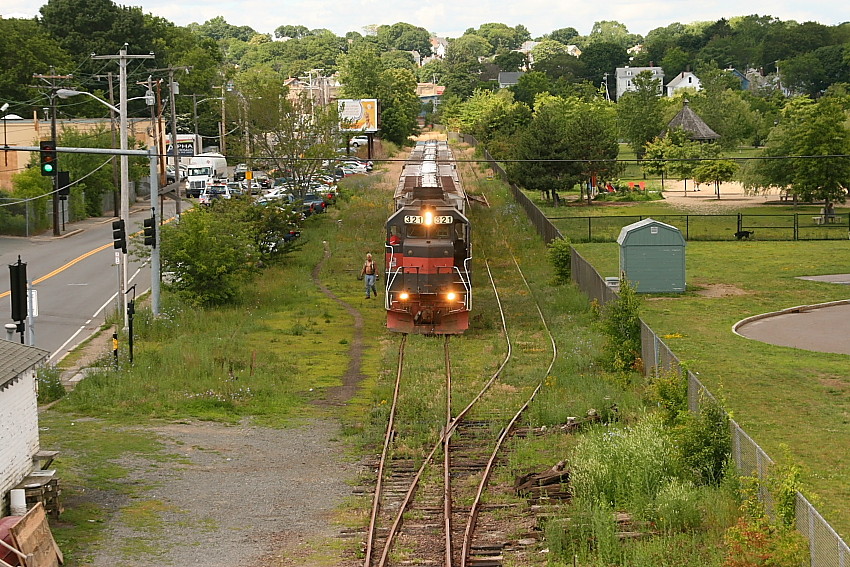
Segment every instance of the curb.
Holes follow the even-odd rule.
[[[850,304],[850,299],[845,299],[816,304],[795,306],[781,310],[754,315],[741,320],[734,324],[732,328],[733,333],[744,338],[750,338],[738,332],[739,328],[749,323],[759,320],[769,318],[775,316],[793,313],[801,313],[817,309],[841,305]]]

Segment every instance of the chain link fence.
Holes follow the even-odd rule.
[[[811,567],[850,567],[850,548],[815,508],[801,493],[797,491],[795,503],[796,529],[807,539],[809,550],[809,562]],[[683,368],[678,358],[666,344],[645,322],[641,321],[641,355],[646,373],[656,373],[662,370],[687,374],[689,411],[699,412],[701,403],[716,400],[712,393],[705,387],[694,373]],[[764,481],[769,474],[773,461],[761,447],[730,417],[729,421],[733,459],[740,474],[756,477]],[[617,293],[605,280],[592,265],[588,262],[573,248],[571,252],[571,266],[572,278],[581,290],[592,299],[603,305],[617,298]],[[484,155],[492,168],[509,185],[516,200],[522,205],[538,232],[547,244],[556,238],[564,238],[551,222],[519,188],[509,183],[505,172],[485,149]],[[775,507],[772,497],[766,489],[760,489],[760,498],[768,514],[774,515]],[[474,146],[478,143],[473,137],[460,133],[457,138]]]

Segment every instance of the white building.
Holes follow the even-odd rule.
[[[0,502],[4,501],[8,492],[25,478],[33,469],[33,459],[39,451],[39,440],[36,369],[50,356],[48,351],[6,340],[0,338]],[[3,511],[0,503],[0,517]]]
[[[635,90],[633,82],[634,78],[642,72],[647,71],[651,73],[653,77],[659,80],[662,90],[664,84],[664,73],[662,67],[625,67],[616,69],[616,99],[618,99],[626,92]],[[663,95],[663,90],[659,93]]]
[[[675,92],[679,90],[686,89],[693,91],[697,91],[701,90],[701,84],[699,79],[692,73],[688,71],[684,71],[679,74],[666,85],[666,95],[670,97],[674,96]]]

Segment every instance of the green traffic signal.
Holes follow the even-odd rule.
[[[46,141],[40,141],[40,153],[41,175],[46,176],[56,176],[57,170],[56,166],[57,154],[55,141],[51,140]]]

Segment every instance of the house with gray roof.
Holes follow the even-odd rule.
[[[526,73],[523,72],[499,72],[498,77],[498,84],[500,89],[505,88],[516,85],[520,77]]]

